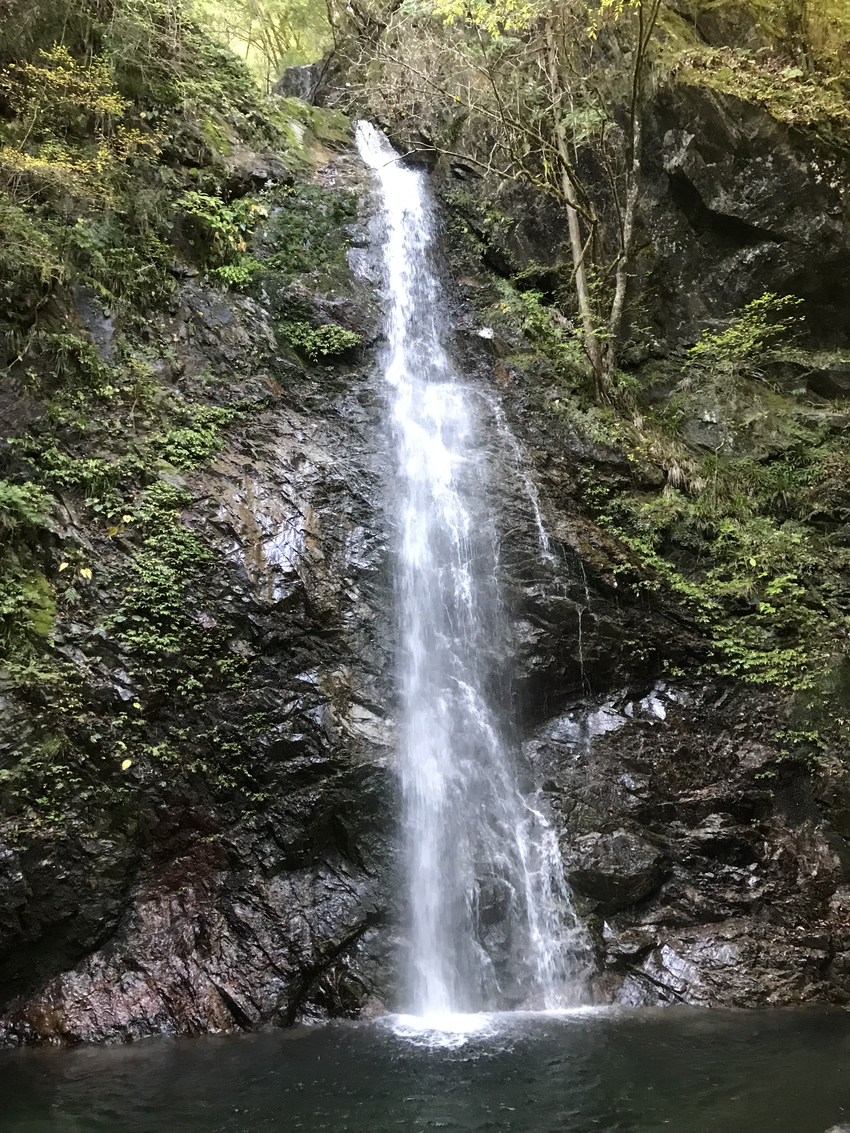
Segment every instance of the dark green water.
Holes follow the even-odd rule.
[[[451,1046],[429,1046],[394,1034],[387,1024],[340,1024],[237,1038],[151,1041],[130,1046],[59,1051],[6,1052],[0,1058],[0,1129],[5,1133],[291,1133],[425,1133],[433,1130],[511,1133],[821,1133],[850,1121],[850,1012],[720,1012],[676,1008],[554,1017],[497,1017],[485,1033],[471,1035]]]

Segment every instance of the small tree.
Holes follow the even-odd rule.
[[[402,85],[411,98],[443,95],[476,122],[489,143],[486,157],[437,148],[507,177],[526,181],[558,199],[565,209],[582,338],[600,400],[612,400],[616,387],[617,353],[636,248],[637,220],[642,178],[643,117],[651,48],[663,0],[426,0],[424,4],[390,9],[375,53],[390,84]],[[429,16],[443,22],[443,65],[433,74],[405,43],[405,28],[420,27]]]

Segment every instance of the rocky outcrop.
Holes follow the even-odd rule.
[[[152,1034],[239,1030],[318,1014],[355,1014],[388,991],[388,922],[392,922],[394,821],[391,604],[382,480],[384,462],[381,391],[368,358],[306,372],[288,348],[277,323],[283,297],[251,298],[198,288],[190,279],[162,314],[156,340],[172,344],[160,363],[174,389],[188,394],[211,388],[240,409],[240,422],[210,467],[193,472],[162,471],[168,482],[190,493],[181,520],[214,558],[214,566],[184,598],[205,642],[231,676],[211,696],[185,673],[172,692],[151,690],[137,659],[103,633],[103,612],[115,603],[107,580],[94,609],[55,626],[55,652],[84,673],[86,703],[97,718],[137,714],[147,743],[133,752],[120,795],[97,814],[71,802],[58,827],[24,830],[3,844],[0,883],[0,991],[3,1035],[11,1041],[125,1040]],[[377,334],[372,288],[350,276],[347,300],[300,282],[296,309],[320,322],[329,304],[337,320],[349,318],[368,341]],[[55,540],[85,542],[98,579],[123,575],[131,535],[110,539],[84,520],[70,495]],[[3,718],[3,743],[13,755],[25,741],[33,710],[10,689]]]
[[[672,80],[659,86],[645,115],[638,252],[631,288],[636,316],[627,327],[624,359],[630,366],[694,341],[706,326],[716,325],[767,291],[801,298],[807,336],[821,348],[846,347],[849,334],[847,280],[850,276],[850,224],[845,187],[850,176],[846,140],[830,140],[815,129],[778,118],[766,108],[710,82]],[[392,109],[380,104],[399,148],[435,171],[449,207],[482,243],[482,260],[493,273],[507,277],[521,272],[525,283],[552,294],[571,270],[565,218],[556,201],[528,185],[487,172],[490,141],[486,127],[468,112],[456,115],[439,104],[418,106],[418,114],[395,116]],[[578,152],[579,168],[607,225],[616,226],[616,216],[606,215],[607,181],[592,152]],[[320,93],[331,101],[345,100],[346,91],[332,86]],[[439,149],[448,137],[453,156],[440,158]],[[570,303],[564,285],[558,301]]]
[[[319,183],[361,192],[360,218],[332,239],[351,242],[349,274],[268,280],[252,298],[201,288],[188,276],[155,329],[156,367],[178,396],[206,389],[242,413],[212,464],[192,472],[161,468],[167,482],[192,492],[181,521],[214,555],[215,566],[185,598],[187,609],[226,668],[229,683],[195,705],[188,677],[170,694],[152,693],[102,622],[116,597],[104,581],[90,616],[64,619],[56,634],[56,654],[80,668],[87,706],[101,717],[132,715],[145,730],[146,748],[125,771],[133,787],[94,819],[81,803],[57,826],[26,829],[0,848],[0,1032],[9,1041],[125,1040],[152,1034],[244,1030],[310,1017],[379,1011],[393,1001],[397,897],[392,598],[383,396],[373,363],[380,318],[365,180],[354,157],[342,154],[316,176]],[[580,488],[588,483],[659,486],[658,474],[540,409],[541,378],[511,360],[516,344],[489,333],[462,294],[448,287],[447,310],[461,367],[481,393],[488,427],[504,597],[512,624],[511,715],[528,776],[541,785],[557,822],[568,876],[597,950],[599,1001],[749,1006],[823,1000],[844,1003],[850,994],[850,791],[843,767],[814,773],[784,758],[777,734],[788,724],[780,697],[700,672],[709,644],[677,605],[655,590],[626,584],[627,550],[588,517]],[[835,333],[845,333],[844,292],[825,292],[847,267],[847,226],[826,160],[761,114],[719,96],[680,90],[659,103],[650,140],[646,259],[656,328],[671,348],[705,322],[765,290],[800,289]],[[549,204],[510,187],[500,202],[517,220],[503,246],[491,239],[488,260],[460,282],[466,296],[486,290],[508,263],[555,269],[558,219]],[[287,344],[284,320],[294,315],[313,324],[332,322],[363,335],[364,348],[330,364],[306,365]],[[98,536],[68,494],[47,555],[74,541],[118,577],[131,535]],[[4,688],[3,752],[26,743],[36,709]],[[92,341],[108,352],[114,328],[91,324]],[[81,293],[79,318],[95,318]]]
[[[844,876],[818,783],[776,769],[777,702],[773,698],[715,684],[659,681],[617,696],[580,703],[539,729],[526,750],[562,816],[568,875],[601,945],[606,993],[623,1003],[685,1002],[702,1005],[746,1006],[811,1001],[846,1002],[849,990],[842,968],[847,926],[840,899]]]
[[[772,117],[768,111],[742,99],[711,88],[678,84],[664,91],[654,104],[647,145],[643,267],[651,274],[647,292],[659,339],[693,341],[702,327],[769,291],[801,297],[809,333],[823,346],[846,344],[849,334],[847,282],[850,277],[850,223],[844,191],[850,171],[845,152]]]
[[[312,103],[318,86],[321,80],[323,68],[321,64],[303,64],[289,67],[274,86],[274,92],[280,96],[300,99],[305,102]]]

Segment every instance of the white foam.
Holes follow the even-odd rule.
[[[442,283],[433,262],[434,224],[425,175],[402,164],[383,134],[363,121],[355,127],[358,146],[380,189],[386,305],[386,342],[382,358],[394,455],[393,500],[396,514],[395,585],[398,616],[399,750],[409,905],[405,977],[407,1002],[418,1013],[398,1025],[415,1035],[447,1036],[442,1045],[459,1042],[489,1026],[487,1015],[462,1014],[501,1003],[505,994],[497,969],[508,969],[530,1002],[560,1006],[582,1001],[589,951],[571,905],[554,829],[541,802],[521,791],[501,705],[492,691],[499,676],[491,659],[510,649],[509,633],[498,585],[498,541],[490,500],[487,440],[479,413],[443,342]],[[492,943],[482,929],[480,909],[497,908],[504,942]],[[533,484],[526,474],[528,492],[543,546],[548,543]]]
[[[391,1031],[393,1035],[416,1046],[447,1049],[456,1049],[473,1042],[480,1043],[499,1036],[529,1028],[537,1022],[550,1021],[566,1021],[593,1016],[602,1017],[619,1009],[608,1006],[586,1006],[549,1008],[537,1011],[521,1010],[506,1012],[472,1013],[437,1012],[422,1015],[402,1014],[390,1014],[379,1020],[379,1025]]]
[[[494,1016],[484,1013],[465,1014],[461,1013],[443,1012],[420,1015],[400,1014],[386,1017],[386,1024],[397,1037],[410,1041],[415,1045],[446,1048],[455,1048],[465,1045],[472,1037],[479,1038],[493,1032]]]

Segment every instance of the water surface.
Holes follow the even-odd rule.
[[[432,1130],[499,1133],[821,1133],[850,1119],[850,1014],[834,1011],[703,1011],[675,1008],[633,1011],[594,1011],[561,1016],[502,1016],[435,1044],[433,1035],[393,1033],[399,1023],[335,1024],[244,1037],[151,1041],[124,1047],[8,1052],[0,1054],[0,1129],[5,1133],[273,1133],[425,1133]]]

